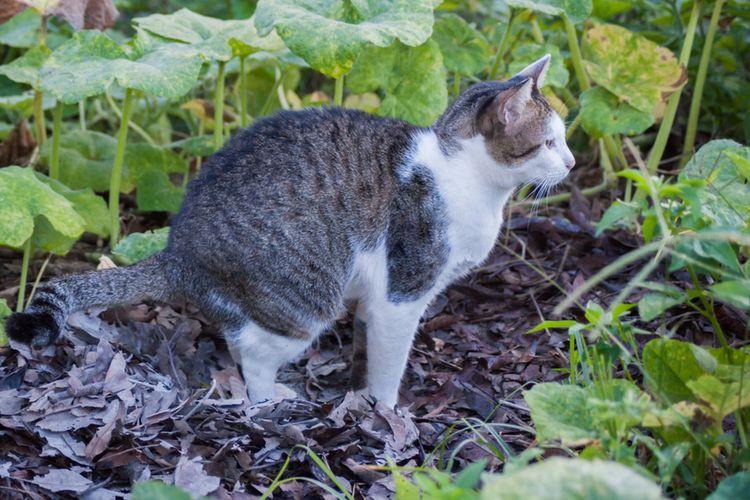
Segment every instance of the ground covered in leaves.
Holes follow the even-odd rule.
[[[362,408],[348,391],[352,324],[344,318],[297,362],[283,370],[279,380],[297,391],[299,398],[250,407],[245,401],[243,382],[219,334],[188,304],[145,304],[94,314],[72,316],[70,331],[58,345],[33,353],[23,346],[0,350],[0,497],[46,497],[119,498],[137,481],[155,479],[177,484],[195,494],[231,498],[255,497],[265,491],[291,454],[284,477],[305,477],[332,484],[304,447],[313,450],[356,497],[388,498],[394,494],[393,477],[376,467],[389,464],[445,466],[451,460],[456,469],[487,456],[490,470],[500,470],[502,462],[496,455],[521,453],[535,442],[522,392],[537,382],[563,379],[566,375],[568,338],[565,332],[524,333],[550,314],[563,297],[602,267],[640,244],[637,239],[624,231],[596,237],[589,221],[598,219],[606,202],[575,197],[566,209],[551,208],[536,216],[516,208],[491,257],[481,268],[443,293],[427,312],[414,346],[401,392],[401,408],[396,412],[380,407]],[[96,248],[81,242],[68,257],[50,261],[45,276],[77,272],[95,266],[85,256]],[[17,254],[0,253],[0,296],[12,298],[20,264]],[[605,304],[640,267],[635,264],[585,297]],[[322,488],[308,481],[293,481],[282,485],[274,496],[297,498],[324,495]],[[697,319],[687,331],[700,338],[703,328]],[[31,272],[37,271],[44,260],[37,260]]]

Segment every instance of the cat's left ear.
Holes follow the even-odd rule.
[[[544,83],[545,78],[550,66],[551,54],[547,54],[545,55],[529,65],[516,75],[523,78],[531,78],[534,83],[534,87],[538,90],[540,90]]]

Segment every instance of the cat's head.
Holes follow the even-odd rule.
[[[540,91],[550,64],[550,55],[545,55],[505,82],[490,81],[477,84],[464,91],[436,124],[437,131],[448,140],[458,138],[458,144],[481,144],[494,165],[490,172],[493,181],[504,187],[510,188],[529,183],[551,187],[564,179],[575,164],[575,160],[566,143],[564,122],[549,104]]]

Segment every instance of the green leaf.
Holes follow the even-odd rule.
[[[198,156],[202,157],[209,156],[215,152],[213,141],[213,136],[209,135],[201,135],[186,138],[168,144],[167,147],[174,149],[179,149],[191,156]]]
[[[596,138],[606,135],[616,134],[635,135],[644,131],[654,123],[654,118],[652,114],[641,111],[624,102],[603,87],[594,87],[582,93],[580,98],[581,110],[581,123],[587,133]]]
[[[587,393],[583,388],[572,385],[565,385],[557,383],[542,383],[534,386],[531,390],[524,392],[523,396],[529,407],[537,434],[537,440],[541,443],[554,440],[560,440],[563,444],[572,445],[584,444],[597,437],[597,433],[593,428],[593,422],[587,406]]]
[[[512,58],[508,70],[510,74],[516,74],[535,61],[547,54],[551,54],[550,66],[544,81],[544,85],[561,88],[566,87],[569,79],[569,73],[565,66],[565,61],[558,46],[549,44],[543,45],[529,43],[516,47],[512,52]]]
[[[105,201],[102,197],[98,196],[90,189],[84,189],[74,190],[62,183],[37,172],[36,175],[39,180],[43,182],[51,188],[57,193],[63,196],[72,204],[73,208],[81,217],[84,221],[84,230],[102,237],[108,236],[110,230],[109,221],[108,208]]]
[[[480,497],[485,500],[501,499],[506,500],[549,499],[627,500],[647,500],[663,498],[660,487],[655,483],[622,464],[599,460],[569,459],[554,457],[510,473],[485,476],[485,482]]]
[[[100,31],[82,31],[74,34],[72,38],[52,53],[42,68],[42,89],[66,103],[76,103],[87,97],[104,93],[114,81],[122,87],[138,90],[148,94],[174,99],[186,94],[196,82],[202,61],[189,46],[181,44],[146,44],[139,40],[129,45],[121,45]]]
[[[261,37],[269,34],[274,28],[292,52],[303,58],[311,67],[329,76],[336,78],[348,73],[362,50],[371,44],[380,47],[386,47],[398,40],[409,46],[420,46],[431,36],[433,21],[433,0],[259,0],[255,14],[255,25]]]
[[[395,496],[396,500],[420,500],[421,497],[420,492],[418,487],[407,479],[398,471],[394,470],[393,475],[396,492]]]
[[[650,321],[661,315],[665,311],[671,307],[684,303],[687,297],[684,293],[676,296],[659,293],[648,293],[639,300],[638,305],[639,315],[643,321]]]
[[[455,478],[454,485],[458,488],[469,489],[475,488],[478,484],[481,478],[482,473],[487,465],[487,459],[480,459],[480,460],[468,466]]]
[[[738,170],[736,158],[750,159],[750,147],[744,146],[730,140],[713,140],[701,147],[683,169],[680,174],[680,180],[696,179],[705,181],[705,187],[696,191],[701,204],[701,213],[716,224],[737,228],[747,227],[750,220],[750,185],[744,182]]]
[[[750,384],[748,380],[737,382],[723,382],[713,375],[703,375],[697,379],[686,382],[686,384],[690,389],[698,400],[707,403],[719,421],[731,413],[750,406]],[[750,377],[750,367],[746,376]]]
[[[615,95],[621,100],[644,113],[654,116],[656,106],[684,85],[687,79],[685,69],[680,65],[672,52],[656,44],[645,38],[617,25],[592,23],[590,27],[585,31],[581,47],[585,68],[592,80]]]
[[[691,348],[689,343],[670,339],[654,339],[646,344],[642,354],[645,384],[653,394],[666,397],[670,403],[693,400],[693,393],[686,383],[707,374],[706,371],[697,360]]]
[[[125,265],[131,265],[147,258],[163,250],[167,244],[169,232],[169,227],[159,229],[142,233],[131,233],[119,242],[112,252],[113,257],[118,264]]]
[[[191,500],[191,495],[186,491],[176,486],[166,484],[161,481],[151,481],[139,482],[134,485],[131,495],[131,500]]]
[[[169,15],[157,14],[134,19],[135,24],[141,29],[166,39],[187,44],[205,59],[212,60],[227,61],[236,55],[247,56],[259,50],[272,51],[279,51],[284,49],[283,41],[273,32],[264,37],[259,36],[252,18],[245,20],[223,20],[204,16],[183,8]]]
[[[8,344],[8,340],[7,335],[5,331],[4,322],[5,318],[6,318],[12,314],[12,310],[9,308],[5,299],[0,299],[0,346],[4,346]]]
[[[39,180],[32,169],[12,166],[0,169],[0,245],[19,248],[33,235],[34,247],[60,254],[65,253],[84,230],[85,222],[74,209],[70,202],[43,182]]]
[[[410,47],[397,42],[390,47],[383,49],[372,47],[365,49],[347,79],[348,86],[355,94],[381,89],[385,94],[379,112],[384,115],[406,120],[414,124],[424,126],[432,124],[440,115],[447,105],[446,75],[439,47],[436,42],[431,40],[418,47]]]
[[[61,136],[60,143],[60,181],[71,188],[76,189],[90,188],[97,192],[104,192],[108,190],[110,175],[116,152],[117,142],[115,138],[109,135],[89,130],[84,131],[76,129]],[[134,178],[124,165],[121,188],[121,192],[126,193],[131,192],[135,186]],[[51,152],[51,141],[46,141],[40,151],[42,160],[48,165]]]
[[[606,230],[620,222],[630,222],[635,221],[639,212],[638,207],[634,205],[625,203],[621,201],[617,200],[607,209],[600,220],[596,225],[596,236],[600,235]]]
[[[558,16],[564,13],[568,16],[573,23],[577,23],[586,19],[592,13],[592,0],[508,0],[507,5],[521,9],[529,9],[546,14]]]
[[[145,143],[132,143],[127,145],[125,156],[125,163],[137,186],[136,199],[139,209],[146,211],[168,211],[177,212],[180,207],[184,193],[183,188],[172,183],[168,174],[173,173],[184,173],[188,170],[186,162],[173,152],[167,149]]]
[[[745,497],[750,489],[750,472],[743,471],[723,479],[719,484],[716,490],[708,496],[706,500],[735,500]]]
[[[576,324],[577,322],[573,320],[546,320],[526,332],[528,334],[535,333],[543,330],[550,329],[555,329],[568,328]]]
[[[6,45],[19,48],[27,48],[37,44],[37,32],[40,27],[40,16],[32,9],[28,9],[16,15],[6,22],[0,25],[0,44]]]
[[[725,281],[715,284],[710,287],[714,295],[720,300],[744,310],[750,310],[750,280],[746,279],[733,280]]]
[[[453,14],[448,14],[439,18],[434,27],[433,39],[437,42],[442,53],[445,66],[450,72],[468,76],[477,74],[487,66],[490,57],[488,45],[483,35],[471,26],[460,16]]]
[[[28,84],[34,88],[38,88],[40,84],[40,68],[49,56],[50,52],[48,48],[36,46],[28,50],[20,57],[7,64],[0,66],[0,74],[4,75],[15,82]]]

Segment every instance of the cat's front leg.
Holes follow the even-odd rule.
[[[413,338],[426,305],[424,302],[393,303],[387,300],[372,302],[365,304],[367,323],[367,382],[369,394],[391,408],[397,404],[399,387],[406,365]]]

